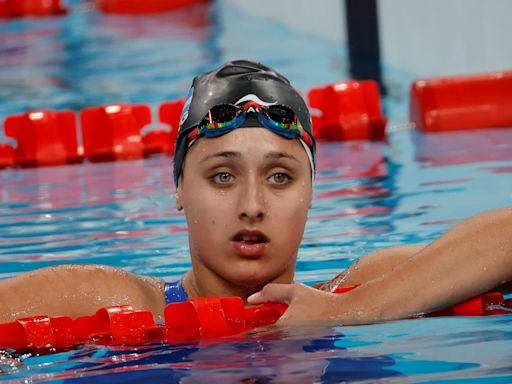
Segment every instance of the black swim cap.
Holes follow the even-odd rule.
[[[221,104],[237,104],[247,100],[257,101],[261,105],[276,103],[290,107],[296,115],[305,131],[309,134],[313,143],[311,151],[313,166],[315,161],[315,142],[313,137],[311,120],[308,108],[304,100],[285,77],[265,65],[247,60],[238,60],[229,62],[214,70],[198,75],[194,79],[181,116],[179,130],[174,157],[174,177],[175,185],[178,186],[178,181],[181,174],[185,156],[188,150],[189,144],[187,137],[190,132],[196,128],[212,107]],[[254,126],[254,119],[249,120]]]

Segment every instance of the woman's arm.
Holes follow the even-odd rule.
[[[349,286],[357,284],[361,284],[379,277],[405,261],[424,248],[426,245],[413,245],[411,246],[401,246],[375,251],[366,255],[357,261],[330,281],[324,283],[316,284],[314,287],[323,291],[331,292],[340,287]]]
[[[45,268],[26,273],[0,281],[0,322],[5,322],[24,317],[44,314],[52,316],[63,315],[74,317],[94,314],[98,308],[107,306],[128,304],[137,309],[150,309],[158,320],[162,316],[165,303],[163,290],[164,284],[162,280],[154,278],[138,276],[117,268],[95,265],[63,265],[54,267]]]
[[[504,208],[483,213],[464,221],[447,232],[443,236],[383,274],[365,283],[351,292],[341,295],[330,294],[300,285],[281,285],[271,284],[249,299],[251,304],[257,304],[269,301],[280,301],[289,304],[289,308],[281,320],[282,323],[310,322],[312,321],[345,324],[365,323],[402,318],[443,308],[460,302],[470,297],[487,291],[512,280],[512,208]]]

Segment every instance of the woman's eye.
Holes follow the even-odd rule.
[[[222,184],[231,182],[234,180],[234,176],[227,172],[220,172],[222,173],[218,173],[213,176],[213,181],[216,183]]]
[[[269,179],[271,183],[276,184],[285,184],[289,182],[290,181],[290,177],[287,174],[283,173],[276,173],[272,175],[271,175]]]

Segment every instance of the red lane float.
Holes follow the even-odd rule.
[[[146,0],[142,1],[138,0],[96,0],[96,4],[99,10],[106,13],[123,14],[143,14],[164,12],[198,4],[206,3],[210,0]]]
[[[162,103],[159,107],[158,113],[160,122],[169,125],[170,129],[169,138],[170,142],[172,143],[171,152],[174,152],[175,148],[175,144],[178,134],[180,122],[181,115],[183,108],[185,104],[185,99],[180,99],[175,101],[170,101]]]
[[[57,165],[69,163],[75,163],[81,161],[81,157],[78,152],[77,140],[76,121],[73,111],[62,111],[40,110],[7,117],[5,121],[5,135],[17,139],[17,146],[15,149],[15,163],[22,166],[34,166]]]
[[[162,103],[159,108],[160,121],[171,128],[153,129],[142,136],[142,129],[152,122],[150,106],[143,104],[114,104],[84,108],[80,113],[83,149],[77,146],[77,127],[74,112],[46,110],[28,112],[20,115],[9,116],[4,120],[5,134],[18,142],[16,148],[6,143],[0,143],[0,169],[15,166],[34,166],[57,165],[82,161],[84,156],[91,161],[111,161],[138,158],[157,153],[173,153],[179,126],[179,119],[185,101],[179,100]]]
[[[410,120],[414,122],[417,128],[426,131],[447,131],[485,128],[512,127],[512,71],[502,71],[483,74],[429,79],[416,81],[412,84],[410,94]]]
[[[476,296],[454,306],[429,314],[430,317],[443,316],[481,316],[507,314],[505,313],[511,313],[503,308],[508,308],[507,302],[502,294],[498,292],[492,292]]]
[[[15,166],[15,159],[16,157],[15,152],[15,148],[12,146],[6,143],[0,143],[0,169],[11,167]]]
[[[145,152],[147,155],[157,153],[173,153],[175,149],[175,142],[178,134],[180,117],[185,101],[181,99],[176,101],[170,101],[162,103],[159,107],[158,113],[160,122],[169,126],[170,130],[154,130],[147,133],[143,139],[145,148]]]
[[[80,114],[84,151],[84,156],[91,161],[113,161],[123,159],[131,159],[144,157],[144,145],[141,133],[142,128],[151,123],[151,112],[149,106],[142,104],[111,104],[102,106],[84,108]]]
[[[378,84],[370,79],[365,81],[349,81],[313,88],[308,92],[309,105],[312,109],[312,117],[314,134],[317,139],[333,141],[340,140],[371,140],[384,138],[387,119],[381,112],[380,94]]]
[[[160,153],[173,153],[174,151],[175,144],[170,132],[163,130],[152,130],[143,136],[142,140],[144,145],[144,154],[148,155]]]
[[[119,306],[102,308],[92,316],[86,316],[77,318],[74,322],[75,330],[75,338],[77,342],[85,342],[90,340],[100,344],[114,345],[125,344],[142,344],[146,342],[144,330],[155,326],[152,312],[145,310],[135,310],[130,306]]]
[[[7,18],[29,16],[38,16],[61,15],[67,13],[67,8],[61,4],[61,0],[0,0],[0,18]]]
[[[142,135],[143,128],[151,123],[151,115],[150,106],[143,104],[113,104],[104,106],[84,108],[80,114],[85,157],[92,161],[113,161],[127,159],[141,158],[148,155],[158,153],[170,153],[174,151],[175,132],[157,129]],[[178,103],[169,102],[161,105],[160,110],[167,104],[174,104]],[[160,119],[165,123],[168,121]]]
[[[287,306],[280,303],[269,303],[260,306],[245,308],[243,300],[238,297],[205,297],[167,305],[164,311],[165,325],[155,325],[152,312],[144,310],[135,310],[129,305],[101,308],[95,315],[78,317],[74,320],[65,316],[55,317],[41,316],[19,319],[13,322],[0,324],[0,349],[14,349],[21,352],[28,351],[39,353],[45,353],[68,349],[78,344],[88,342],[103,345],[137,345],[158,342],[176,342],[236,335],[257,327],[272,325],[285,313]],[[504,300],[502,293],[492,292],[472,298],[452,307],[432,313],[428,316],[479,316],[512,313],[505,308],[511,306],[510,300]],[[360,285],[338,288],[334,293],[345,293]]]
[[[77,342],[73,320],[65,316],[54,317],[42,316],[35,316],[28,318],[23,318],[10,323],[0,324],[0,348],[9,348],[23,351],[27,350],[38,351],[42,353],[48,352],[52,349],[65,349],[74,346]]]
[[[143,310],[138,312],[128,305],[103,308],[97,311],[95,315],[79,317],[74,320],[65,316],[54,317],[40,316],[19,319],[13,322],[0,324],[0,349],[14,349],[21,352],[28,351],[39,353],[48,353],[71,348],[78,344],[88,342],[103,345],[137,345],[158,342],[173,342],[203,338],[213,338],[237,334],[259,326],[271,325],[279,319],[287,308],[284,304],[270,303],[255,308],[244,308],[244,301],[238,297],[205,297],[167,305],[165,309],[165,326],[155,325],[151,312]]]

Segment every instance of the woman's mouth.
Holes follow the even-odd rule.
[[[260,231],[248,230],[244,230],[237,233],[232,239],[234,247],[238,254],[245,257],[258,257],[262,255],[266,249],[268,245],[269,241],[268,237]]]

